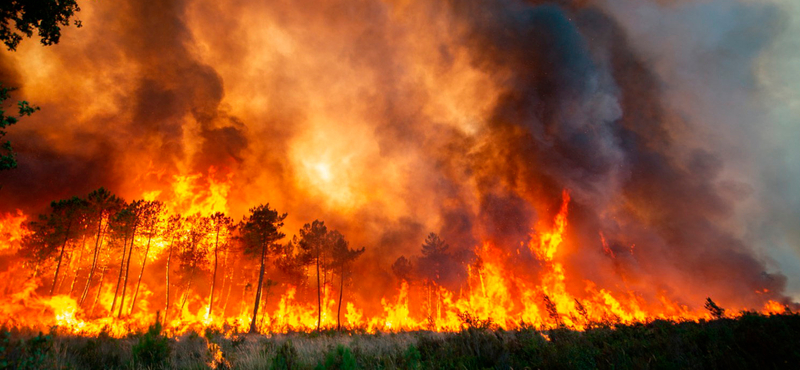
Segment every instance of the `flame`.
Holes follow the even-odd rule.
[[[15,253],[18,248],[21,241],[30,231],[22,225],[29,219],[21,210],[18,210],[14,213],[0,214],[0,254],[11,253]]]
[[[600,287],[595,281],[582,280],[582,290],[568,284],[570,274],[564,261],[566,253],[561,249],[570,242],[567,236],[570,195],[566,189],[562,193],[561,205],[550,226],[538,223],[527,248],[539,261],[541,269],[535,273],[513,268],[513,261],[521,252],[509,253],[491,242],[484,242],[473,250],[479,263],[468,266],[466,284],[458,292],[433,283],[401,281],[396,292],[381,297],[379,312],[370,311],[360,300],[346,302],[343,314],[345,327],[360,328],[369,332],[416,330],[457,331],[469,324],[511,329],[530,325],[541,328],[567,327],[582,330],[596,323],[637,323],[656,319],[679,320],[697,320],[710,317],[698,307],[694,309],[673,300],[662,291],[653,303],[632,289],[612,289]],[[94,336],[102,332],[119,337],[136,330],[142,330],[162,312],[164,304],[151,302],[157,297],[163,297],[162,288],[147,281],[140,284],[135,310],[127,300],[120,316],[110,310],[115,303],[114,290],[107,275],[103,285],[95,288],[96,299],[79,304],[74,292],[47,297],[40,295],[47,283],[43,277],[31,277],[30,266],[19,265],[3,274],[18,281],[25,275],[24,283],[3,288],[0,322],[18,326],[57,326],[70,333]],[[337,286],[324,282],[319,315],[315,299],[309,299],[311,289],[292,286],[278,287],[277,294],[266,294],[256,323],[261,332],[311,331],[316,329],[318,314],[321,328],[331,329],[337,326]],[[166,328],[174,334],[211,327],[230,333],[247,331],[252,317],[252,298],[242,289],[241,300],[209,314],[208,293],[202,288],[175,285]],[[206,190],[197,192],[201,176],[175,176],[170,200],[176,202],[160,220],[159,230],[164,228],[168,216],[176,210],[210,212],[225,208],[224,198],[230,183],[208,180]],[[0,227],[5,253],[15,249],[28,231],[25,226],[26,216],[18,212],[4,216]],[[170,243],[176,243],[157,233],[151,240],[150,265],[164,267]],[[218,296],[235,296],[231,274],[237,273],[230,265],[223,272]],[[776,314],[786,312],[786,305],[768,299],[762,312]],[[209,350],[216,362],[223,361],[213,343],[209,343]],[[147,245],[146,237],[142,234],[134,240],[137,246]],[[217,236],[208,231],[203,243],[210,243]],[[609,251],[604,235],[599,232],[602,248]],[[140,260],[145,257],[141,247],[134,255]],[[769,295],[769,289],[759,289],[757,295]],[[231,235],[221,235],[221,243],[227,243]],[[163,193],[150,193],[156,199]],[[207,264],[214,261],[205,256]],[[77,275],[77,268],[69,267]]]

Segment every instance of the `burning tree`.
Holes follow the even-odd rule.
[[[88,215],[89,227],[93,229],[96,224],[95,242],[92,257],[92,262],[84,288],[79,301],[80,306],[83,304],[88,294],[92,280],[98,264],[103,238],[108,229],[109,223],[109,218],[119,210],[123,206],[123,201],[102,187],[89,194],[87,198],[89,205]]]
[[[137,280],[137,283],[131,306],[130,313],[133,313],[139,292],[142,278],[153,238],[157,237],[160,231],[160,225],[164,209],[164,203],[157,201],[150,201],[144,203],[142,206],[142,222],[143,233],[147,238],[147,240],[144,254],[142,258],[140,273]]]
[[[350,264],[365,252],[365,248],[357,249],[353,250],[348,248],[348,243],[343,236],[337,231],[332,231],[330,237],[332,248],[332,266],[339,269],[340,282],[339,297],[337,312],[337,330],[341,330],[341,310],[344,286],[345,278],[350,272]]]
[[[296,237],[295,243],[301,248],[300,257],[300,262],[306,265],[314,264],[316,272],[318,313],[317,330],[319,331],[321,326],[322,304],[322,286],[321,275],[326,276],[326,270],[329,265],[327,262],[331,252],[331,239],[328,230],[323,221],[316,220],[309,224],[305,224],[303,228],[299,231],[299,237]]]
[[[54,277],[49,293],[50,297],[54,294],[66,250],[71,241],[79,237],[85,228],[87,202],[80,198],[75,197],[65,200],[51,202],[51,213],[46,215],[40,215],[38,221],[29,223],[29,227],[33,232],[24,240],[20,253],[35,264],[34,275],[38,274],[40,266],[52,257],[57,256]]]
[[[227,249],[230,243],[231,235],[235,229],[235,225],[233,219],[220,212],[218,212],[210,216],[211,230],[214,235],[213,255],[214,255],[212,283],[208,306],[207,317],[212,315],[214,300],[214,296],[217,279],[218,262],[220,249]],[[219,240],[221,236],[223,240]]]
[[[199,214],[196,214],[187,218],[184,223],[185,231],[185,236],[181,243],[180,252],[178,256],[180,261],[180,270],[183,283],[183,297],[181,303],[180,312],[182,313],[190,295],[192,284],[199,269],[202,271],[207,268],[208,242],[209,244],[210,219]]]
[[[411,275],[413,270],[413,266],[411,262],[404,256],[400,256],[391,266],[392,271],[397,278],[401,281],[409,282],[411,279]]]
[[[144,201],[140,200],[136,200],[124,206],[114,217],[113,222],[111,227],[114,234],[114,238],[117,242],[122,241],[122,249],[120,266],[118,280],[115,290],[114,298],[112,302],[111,309],[112,315],[115,310],[118,295],[121,286],[122,290],[118,317],[122,316],[124,301],[127,285],[128,276],[134,243],[137,230],[140,224]]]
[[[245,217],[239,226],[241,236],[242,244],[246,253],[251,256],[260,256],[260,266],[252,319],[249,331],[253,333],[257,332],[256,325],[266,263],[269,252],[276,248],[276,242],[286,236],[280,230],[287,215],[286,213],[280,214],[267,204],[255,207],[250,209],[250,215]]]
[[[166,323],[169,314],[171,298],[170,295],[170,266],[175,249],[175,244],[180,241],[184,234],[183,231],[184,218],[180,215],[171,215],[167,221],[166,225],[163,231],[163,237],[165,241],[168,240],[167,247],[167,254],[165,270],[165,290],[166,290],[164,318]]]
[[[453,261],[449,251],[449,245],[435,233],[430,233],[422,245],[421,251],[422,255],[419,261],[419,265],[420,273],[425,279],[427,291],[427,298],[429,313],[429,320],[431,324],[435,326],[436,314],[439,304],[439,289],[445,271]]]

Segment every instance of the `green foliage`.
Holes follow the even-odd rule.
[[[447,337],[443,340],[426,337],[420,338],[418,345],[422,362],[428,368],[450,369],[473,368],[479,369],[490,368],[509,368],[509,352],[505,342],[500,337],[501,332],[484,329],[470,328]]]
[[[9,369],[30,370],[44,368],[52,348],[53,339],[51,335],[45,335],[40,332],[37,335],[30,338],[24,338],[14,341],[10,331],[3,329],[0,333],[0,367],[1,370]]]
[[[96,338],[91,338],[87,339],[83,346],[78,347],[75,352],[77,359],[77,368],[95,369],[112,368],[118,368],[122,366],[123,362],[121,354],[122,352],[119,341],[108,336],[107,333],[102,333]]]
[[[38,0],[6,0],[0,3],[0,38],[9,50],[14,51],[24,36],[31,37],[35,30],[40,37],[42,45],[50,45],[58,43],[61,35],[61,26],[70,26],[70,20],[80,9],[75,0],[46,1]],[[82,23],[78,20],[74,20],[75,27],[80,27]]]
[[[358,368],[355,356],[353,354],[349,348],[339,344],[334,350],[329,351],[326,355],[324,363],[321,363],[316,366],[316,369],[321,370],[329,369],[346,370],[353,370]]]
[[[0,333],[0,369],[7,369],[10,364],[7,353],[9,346],[11,335],[11,333],[4,328]]]
[[[193,332],[170,344],[161,332],[160,324],[153,325],[146,334],[117,339],[102,335],[96,338],[82,338],[24,333],[16,329],[0,331],[0,369],[26,369],[53,368],[54,364],[76,369],[202,368],[337,369],[375,368],[392,369],[669,369],[704,368],[724,369],[795,368],[800,364],[800,314],[766,315],[748,313],[736,319],[726,318],[705,322],[685,322],[655,321],[651,323],[597,327],[580,332],[562,328],[542,332],[531,328],[508,331],[479,328],[469,328],[457,333],[441,334],[424,332],[392,334],[340,334],[298,333],[290,335],[303,341],[301,356],[291,340],[259,337],[256,343],[242,336],[229,338],[214,330],[206,330],[204,338]],[[222,361],[210,362],[208,349],[222,351]]]
[[[298,353],[292,344],[291,340],[285,342],[277,349],[275,357],[272,359],[272,363],[270,367],[271,370],[290,370],[298,367],[299,363]]]
[[[0,140],[6,135],[5,128],[18,122],[18,117],[30,116],[34,112],[40,109],[39,107],[31,106],[27,101],[18,101],[18,116],[6,115],[3,107],[3,103],[10,98],[10,93],[16,89],[4,87],[0,83]],[[10,142],[0,143],[0,171],[14,168],[17,166],[16,157]],[[2,25],[0,25],[0,36],[2,36]]]
[[[162,324],[157,320],[156,323],[150,326],[147,333],[140,337],[137,343],[133,346],[132,351],[134,364],[138,366],[144,366],[153,367],[165,365],[169,363],[170,348],[168,339],[162,335]]]
[[[421,358],[421,354],[415,345],[411,345],[403,352],[402,361],[403,368],[417,370],[422,368]]]

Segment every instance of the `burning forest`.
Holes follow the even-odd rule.
[[[796,168],[773,161],[777,152],[789,163],[797,156],[785,139],[800,93],[781,89],[780,47],[796,23],[789,2],[651,1],[403,1],[347,0],[282,2],[181,0],[84,2],[68,16],[56,39],[18,40],[0,54],[0,80],[4,87],[3,117],[17,117],[4,129],[10,168],[0,173],[0,322],[6,327],[60,330],[74,335],[124,337],[159,321],[172,336],[212,329],[231,335],[345,330],[371,333],[415,331],[454,332],[471,327],[587,330],[604,325],[630,325],[655,321],[694,322],[752,312],[779,314],[796,311],[800,280],[797,228]],[[666,34],[649,26],[656,18]],[[79,17],[82,27],[66,26]]]

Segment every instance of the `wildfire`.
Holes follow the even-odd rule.
[[[22,239],[28,234],[28,230],[23,225],[28,219],[19,209],[17,212],[13,214],[9,213],[4,215],[0,214],[0,254],[15,253]]]
[[[64,330],[78,334],[122,336],[144,328],[158,318],[171,333],[214,328],[226,332],[288,332],[346,328],[368,332],[417,330],[454,331],[470,326],[512,329],[522,327],[587,329],[596,325],[729,317],[746,310],[774,313],[792,312],[796,305],[785,295],[786,279],[759,258],[737,227],[749,207],[736,207],[737,193],[767,194],[738,173],[752,163],[727,164],[704,138],[715,112],[685,106],[678,84],[670,95],[659,92],[672,63],[642,53],[631,27],[602,2],[523,2],[333,1],[298,8],[296,2],[173,2],[156,6],[144,1],[84,3],[81,33],[65,30],[58,47],[41,48],[32,41],[3,56],[1,76],[12,76],[19,85],[11,100],[28,100],[43,108],[8,130],[20,166],[0,184],[0,324]],[[704,119],[697,133],[691,128],[696,115]],[[730,153],[730,134],[721,153]]]
[[[167,206],[152,228],[153,234],[142,232],[130,242],[141,270],[163,269],[187,248],[187,241],[198,239],[217,254],[207,253],[196,263],[220,268],[219,287],[192,285],[192,280],[169,282],[171,305],[165,306],[162,297],[167,286],[158,286],[152,278],[138,284],[128,283],[136,293],[134,300],[118,301],[117,293],[107,281],[114,266],[113,238],[107,235],[99,244],[104,266],[95,292],[81,304],[78,286],[85,282],[90,244],[84,238],[75,242],[62,269],[72,273],[56,282],[58,295],[44,296],[48,278],[36,273],[42,266],[15,266],[12,274],[28,276],[19,288],[8,286],[4,289],[2,319],[7,325],[56,326],[75,334],[96,335],[102,331],[120,337],[133,330],[141,330],[161,314],[168,329],[175,333],[212,327],[228,332],[246,332],[252,319],[252,280],[242,287],[234,269],[247,268],[236,262],[233,231],[222,228],[222,218],[215,218],[204,229],[197,229],[197,222],[170,217],[178,209],[210,213],[223,208],[226,185],[209,180],[208,189],[190,197],[199,176],[175,177],[174,200],[180,206]],[[656,319],[693,320],[711,317],[703,311],[689,308],[661,294],[655,303],[633,290],[613,291],[584,279],[582,291],[568,288],[569,274],[560,248],[570,241],[567,237],[570,194],[564,189],[561,205],[550,226],[539,224],[527,246],[542,268],[536,273],[510,268],[521,253],[508,253],[488,241],[474,248],[475,264],[468,265],[466,284],[456,291],[432,281],[401,279],[396,291],[380,298],[381,311],[369,311],[369,301],[358,300],[345,302],[343,326],[368,332],[414,330],[455,331],[472,324],[509,329],[530,325],[542,328],[567,327],[580,330],[599,323],[624,323],[645,322]],[[263,290],[262,307],[255,321],[260,331],[278,332],[315,330],[318,319],[321,328],[335,328],[342,316],[336,300],[340,288],[325,276],[320,288],[319,307],[309,299],[309,287],[283,286],[269,279]],[[0,227],[5,254],[14,253],[32,232],[26,227],[27,217],[19,212],[4,217]],[[762,310],[766,313],[784,313],[787,306],[769,299]],[[600,237],[604,252],[613,256],[601,231]],[[207,299],[209,288],[218,289],[216,299]],[[104,218],[99,230],[103,231],[110,219]],[[280,257],[289,258],[292,254],[286,251]],[[768,289],[755,292],[767,295]],[[220,307],[212,313],[213,303]],[[45,312],[31,317],[32,312]]]

